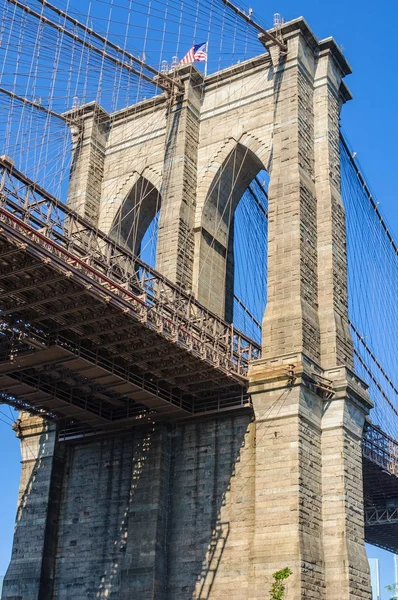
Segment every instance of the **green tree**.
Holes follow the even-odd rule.
[[[391,585],[385,586],[388,591],[393,593],[389,600],[398,600],[398,584],[395,584]]]
[[[288,578],[293,572],[287,567],[274,573],[273,576],[274,581],[271,588],[271,597],[270,595],[271,600],[283,600],[286,587],[285,583]]]

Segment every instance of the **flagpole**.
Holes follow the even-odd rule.
[[[205,77],[207,76],[207,72],[208,58],[209,55],[208,51],[209,43],[207,40],[206,49],[206,58],[204,71],[204,75]]]

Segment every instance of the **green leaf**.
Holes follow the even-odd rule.
[[[274,573],[273,576],[274,581],[272,585],[270,590],[271,596],[270,595],[271,600],[283,600],[284,595],[286,587],[285,582],[292,573],[291,569],[287,567]]]

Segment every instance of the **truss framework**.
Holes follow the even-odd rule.
[[[398,507],[371,507],[365,509],[365,517],[366,527],[374,526],[386,524],[398,524]]]
[[[386,434],[378,427],[373,425],[367,424],[364,431],[362,446],[363,452],[363,456],[379,466],[387,473],[398,477],[398,442]]]
[[[164,416],[163,406],[168,406],[169,416],[187,416],[203,412],[241,407],[247,404],[246,391],[248,362],[260,357],[260,346],[199,304],[192,296],[185,293],[139,259],[15,169],[9,159],[2,157],[0,161],[0,306],[2,318],[2,363],[0,391],[29,404],[28,397],[36,398],[29,403],[34,409],[85,420],[97,426],[105,419],[112,421],[130,418],[134,411]],[[133,385],[118,399],[124,410],[114,408],[116,379],[109,383],[113,396],[113,403],[107,394],[98,401],[98,381],[86,382],[90,390],[85,392],[85,406],[79,404],[82,382],[76,381],[76,371],[82,375],[94,365],[101,370],[101,377],[123,377]],[[49,370],[58,373],[58,381],[49,381],[45,352],[50,349],[58,358]],[[73,377],[68,370],[72,357],[81,359]],[[97,418],[84,417],[82,409]],[[35,390],[42,390],[41,396],[35,396]],[[45,391],[47,402],[40,400]]]

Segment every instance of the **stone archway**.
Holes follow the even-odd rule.
[[[138,257],[141,252],[141,245],[146,231],[160,209],[161,205],[161,195],[159,189],[145,177],[135,172],[134,177],[130,178],[131,187],[114,216],[110,229],[110,234],[121,243],[127,245]]]
[[[200,225],[196,229],[196,246],[197,250],[194,281],[196,287],[195,291],[197,298],[211,310],[232,323],[233,310],[234,266],[233,246],[234,242],[234,217],[237,206],[242,196],[249,184],[259,172],[265,168],[264,164],[257,154],[248,146],[253,144],[253,136],[246,135],[241,137],[250,144],[245,146],[242,142],[235,143],[232,149],[230,142],[223,147],[224,153],[228,147],[229,151],[221,163],[218,155],[219,167],[209,186],[205,200],[202,204],[199,220]],[[262,154],[266,160],[270,153],[263,150]],[[256,148],[261,148],[260,142]],[[209,171],[214,173],[214,168]]]

